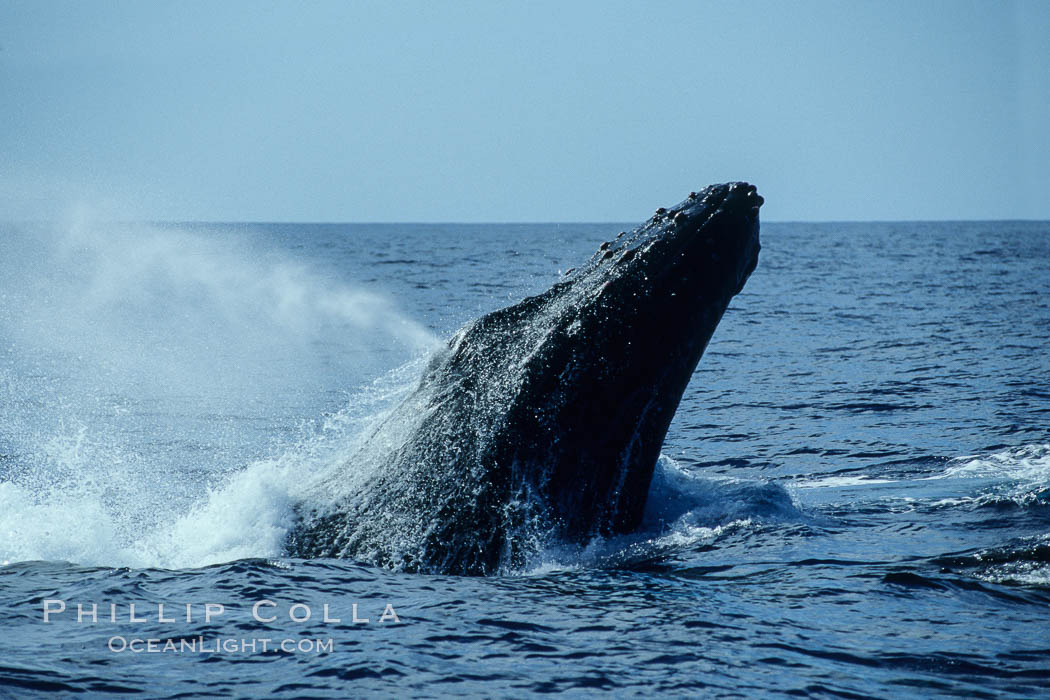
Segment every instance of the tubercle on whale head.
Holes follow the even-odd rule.
[[[577,273],[577,277],[591,277],[604,288],[618,283],[644,289],[648,296],[675,298],[679,301],[690,299],[700,304],[724,296],[726,301],[739,292],[756,265],[759,251],[759,210],[764,201],[753,185],[744,181],[711,186],[690,194],[685,200],[670,208],[661,208],[648,220],[628,234],[621,232],[615,239],[600,246],[590,265]]]

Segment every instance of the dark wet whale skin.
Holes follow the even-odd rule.
[[[288,540],[289,554],[304,557],[351,557],[390,568],[441,573],[482,575],[519,568],[551,541],[584,544],[595,536],[630,532],[639,525],[652,475],[667,429],[698,361],[732,297],[740,291],[758,261],[760,197],[753,186],[741,182],[710,186],[600,247],[590,261],[545,292],[484,316],[462,328],[431,361],[416,393],[386,420],[418,422],[403,443],[392,446],[366,487],[325,509],[306,512]]]

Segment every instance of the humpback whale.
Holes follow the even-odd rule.
[[[326,505],[303,506],[286,542],[289,555],[301,557],[347,557],[396,570],[481,576],[519,569],[551,542],[585,545],[594,536],[627,533],[638,527],[665,434],[693,372],[732,297],[739,293],[756,265],[759,251],[759,208],[764,201],[751,184],[736,182],[709,186],[672,207],[661,209],[637,228],[601,245],[589,262],[570,272],[545,292],[478,318],[457,332],[430,360],[416,389],[378,423],[358,464],[353,458],[318,490],[330,495]]]

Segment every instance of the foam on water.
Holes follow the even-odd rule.
[[[687,471],[672,458],[661,455],[654,471],[642,523],[637,532],[609,538],[597,537],[582,548],[555,544],[545,549],[528,568],[529,575],[593,566],[622,566],[658,558],[712,543],[729,534],[771,523],[807,521],[809,517],[782,486],[766,481],[737,479],[723,476],[705,477]]]
[[[951,460],[945,469],[943,474],[932,478],[987,478],[1008,480],[1027,483],[1050,485],[1050,444],[1033,444],[1010,449],[988,455],[968,455]]]
[[[891,477],[868,474],[835,474],[813,478],[795,479],[789,486],[805,503],[841,503],[844,499],[853,501],[861,495],[867,502],[885,502],[894,501],[936,507],[978,506],[998,502],[1009,502],[1021,507],[1045,505],[1050,493],[1050,445],[1041,443],[1021,446],[986,455],[969,455],[948,459],[937,471],[919,472],[903,477]]]

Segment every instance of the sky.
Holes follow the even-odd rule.
[[[150,220],[475,222],[638,221],[708,183],[747,179],[766,197],[763,220],[1050,219],[1050,1],[751,2],[465,2],[61,2],[0,0],[0,219],[55,219],[79,208]]]

